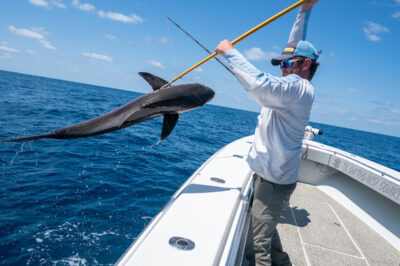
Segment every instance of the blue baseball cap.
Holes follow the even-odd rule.
[[[275,58],[271,59],[272,66],[273,65],[280,65],[281,61],[293,58],[297,56],[310,58],[311,59],[316,61],[318,59],[319,55],[316,49],[310,42],[300,40],[302,41],[293,41],[288,43],[284,49],[281,55]]]

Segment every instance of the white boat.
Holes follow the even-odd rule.
[[[284,250],[288,253],[294,265],[400,265],[400,173],[396,171],[350,153],[306,139],[303,142],[302,159],[299,174],[299,183],[290,200],[290,205],[286,208],[278,228]],[[163,209],[142,232],[116,265],[202,265],[248,265],[243,252],[247,236],[250,209],[249,204],[252,194],[252,173],[246,162],[246,157],[253,140],[253,135],[233,142],[221,149],[204,163],[182,186],[173,196]]]

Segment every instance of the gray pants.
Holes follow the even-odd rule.
[[[286,202],[288,202],[292,193],[296,187],[296,183],[287,185],[281,185],[272,183],[262,178],[258,175],[254,173],[254,195],[252,208],[250,225],[246,250],[246,255],[251,265],[255,265],[259,266],[264,265],[291,265],[291,263],[287,253],[283,252],[278,232],[277,233],[276,227],[279,222],[281,214]]]

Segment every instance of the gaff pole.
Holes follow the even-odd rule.
[[[232,45],[234,45],[252,34],[270,23],[284,15],[306,2],[308,0],[301,0],[296,3],[280,12],[268,19],[253,28],[240,36],[231,42]],[[198,67],[216,56],[218,56],[217,55],[216,51],[210,55],[190,68],[185,71],[176,77],[169,83],[167,84],[170,84],[181,78],[185,75]]]

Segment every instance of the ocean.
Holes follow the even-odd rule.
[[[198,167],[223,146],[239,138],[253,134],[257,119],[258,113],[210,105],[182,114],[174,130],[168,138],[159,142],[163,118],[157,118],[108,134],[86,138],[66,140],[43,139],[36,142],[0,143],[0,264],[27,265],[77,265],[114,264],[156,214],[160,211],[174,193]],[[4,139],[38,134],[86,120],[105,113],[142,95],[138,93],[4,71],[0,71],[0,139]],[[391,168],[400,171],[400,138],[315,123],[309,124],[324,131],[323,136],[318,136],[313,140],[353,153]]]

